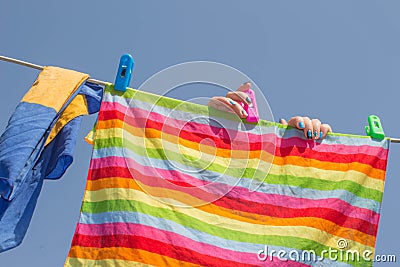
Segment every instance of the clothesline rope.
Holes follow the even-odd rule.
[[[16,59],[10,57],[2,56],[0,54],[0,60],[20,65],[27,67],[33,68],[39,70],[43,70],[44,67],[40,65],[35,64],[28,62]],[[90,78],[86,81],[100,85],[104,85],[103,86],[107,85],[107,82],[106,82],[99,80]],[[389,137],[391,142],[394,143],[400,143],[400,138],[393,138]]]
[[[20,65],[27,67],[33,68],[39,70],[43,70],[44,67],[39,65],[16,59],[4,56],[0,56],[0,60]],[[107,83],[103,81],[90,78],[86,81],[97,84],[105,86]]]

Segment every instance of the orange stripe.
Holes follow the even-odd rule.
[[[296,156],[289,156],[283,157],[275,156],[272,164],[279,165],[294,165],[302,167],[311,167],[326,170],[330,170],[346,172],[352,170],[357,171],[364,174],[368,177],[378,179],[383,181],[385,178],[385,171],[383,170],[373,168],[369,165],[356,162],[346,163],[336,163],[323,161],[307,158]]]
[[[199,265],[183,261],[178,260],[165,256],[138,249],[126,248],[121,247],[115,248],[96,248],[76,246],[72,246],[69,253],[68,257],[71,258],[86,259],[95,260],[99,265],[97,266],[104,266],[98,262],[102,260],[113,259],[131,261],[133,267],[135,262],[145,263],[156,266],[165,266],[166,262],[171,266],[198,267]]]
[[[96,130],[98,129],[102,129],[119,128],[123,128],[124,124],[124,122],[118,119],[113,119],[111,120],[99,120],[97,124]]]
[[[285,218],[284,219],[280,218],[262,215],[224,208],[210,203],[206,205],[195,207],[198,209],[208,213],[236,220],[254,224],[277,226],[306,226],[322,230],[333,235],[355,241],[366,246],[374,247],[376,241],[375,237],[353,229],[342,227],[330,221],[324,219],[313,217]],[[132,189],[144,192],[148,192],[150,191],[153,197],[168,197],[186,204],[195,203],[199,201],[192,196],[178,191],[160,188],[154,189],[142,184],[138,185],[139,181],[132,179],[120,178],[114,177],[116,178],[106,178],[92,181],[88,179],[87,190],[91,191],[95,191],[107,188],[117,188]]]

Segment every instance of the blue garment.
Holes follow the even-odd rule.
[[[10,120],[7,127],[0,139],[0,244],[0,252],[16,247],[21,243],[31,220],[44,179],[57,179],[61,177],[73,160],[73,151],[75,146],[77,134],[82,120],[81,116],[75,118],[70,121],[62,128],[51,142],[44,146],[50,131],[65,108],[56,113],[53,109],[36,104],[20,102]],[[99,111],[103,91],[103,87],[87,82],[80,86],[67,102],[66,106],[78,93],[84,96],[89,115]]]

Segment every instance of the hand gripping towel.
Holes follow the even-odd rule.
[[[89,75],[54,67],[45,67],[17,107],[12,115],[4,132],[0,138],[0,252],[10,249],[20,244],[28,228],[44,179],[56,179],[60,178],[72,162],[72,155],[76,140],[76,136],[81,122],[81,116],[93,113],[99,110],[102,93],[102,87],[85,82]]]
[[[92,157],[80,216],[65,265],[69,267],[93,266],[191,266],[372,266],[383,192],[389,140],[376,141],[365,136],[331,133],[323,140],[305,140],[302,131],[276,123],[264,121],[254,124],[239,120],[236,115],[203,106],[129,89],[124,93],[114,91],[111,85],[106,87],[95,132]]]

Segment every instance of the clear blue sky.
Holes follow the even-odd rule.
[[[364,0],[308,1],[233,1],[76,1],[28,1],[15,0],[0,2],[0,54],[18,58],[43,65],[54,65],[86,72],[95,78],[113,82],[120,54],[131,53],[136,63],[132,87],[137,87],[154,73],[174,64],[195,60],[208,60],[228,64],[244,72],[256,82],[266,96],[276,118],[287,118],[298,114],[316,117],[331,124],[335,132],[363,134],[368,114],[380,115],[387,136],[400,137],[399,117],[400,85],[400,1],[393,0],[379,1]],[[32,222],[22,245],[10,251],[0,254],[0,265],[9,267],[36,266],[47,267],[62,266],[69,248],[79,213],[92,148],[81,140],[93,124],[95,116],[84,121],[77,144],[74,163],[61,180],[45,182]],[[399,204],[400,200],[400,145],[393,144],[390,151],[386,184],[376,250],[377,254],[396,254],[400,262]],[[17,104],[37,76],[37,71],[0,61],[0,80],[2,84],[2,96],[0,100],[0,127],[2,131]],[[186,91],[182,98],[190,98],[190,91]],[[396,264],[377,264],[374,266],[395,266]]]

